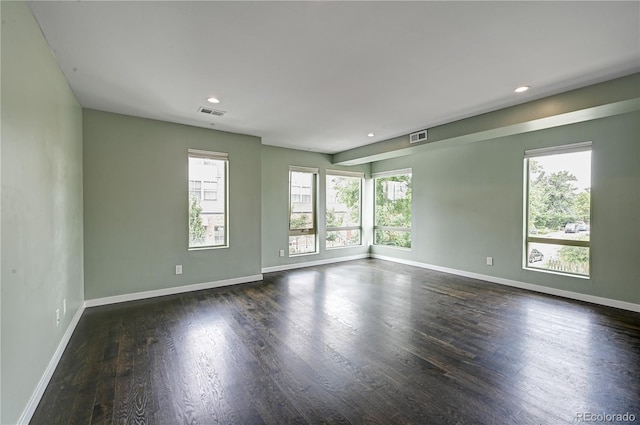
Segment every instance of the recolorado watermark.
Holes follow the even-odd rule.
[[[614,422],[618,423],[623,422],[635,422],[637,417],[636,414],[627,412],[625,413],[604,413],[582,412],[576,412],[575,422],[582,423],[599,423]]]

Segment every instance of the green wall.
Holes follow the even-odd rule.
[[[262,268],[275,267],[308,262],[323,261],[335,258],[367,254],[369,250],[366,241],[371,239],[371,230],[363,232],[363,239],[365,243],[361,246],[326,250],[324,245],[325,225],[326,170],[344,170],[362,172],[369,178],[369,164],[351,167],[332,165],[330,156],[318,153],[267,146],[262,146]],[[289,166],[298,166],[319,168],[318,211],[318,234],[320,242],[319,253],[288,257],[288,198]],[[372,198],[370,184],[367,184],[363,194],[363,225],[370,228],[372,224],[371,211],[366,208]],[[279,257],[279,250],[285,250],[285,257]]]
[[[330,155],[260,145],[260,138],[96,111],[81,110],[25,2],[0,2],[1,30],[1,119],[0,196],[1,200],[0,291],[0,424],[17,423],[84,300],[260,275],[262,268],[279,268],[373,253],[457,270],[640,304],[640,222],[637,215],[640,210],[640,112],[635,112],[579,123],[454,146],[444,143],[415,150],[411,155],[352,167],[333,166]],[[590,280],[522,270],[523,150],[592,140],[592,275]],[[325,179],[327,169],[347,169],[369,173],[409,167],[413,168],[413,250],[366,246],[372,238],[372,181],[367,179],[363,202],[364,246],[330,250],[324,249]],[[230,248],[187,251],[187,152],[189,148],[227,152],[230,160]],[[288,250],[288,170],[290,165],[320,168],[318,219],[320,253],[294,257],[279,257],[278,250]],[[68,310],[56,328],[55,313],[65,298]],[[175,275],[176,264],[183,264],[183,275]],[[485,266],[486,256],[494,257],[494,266]]]
[[[83,122],[84,154],[85,298],[90,299],[259,275],[260,271],[261,205],[261,147],[259,138],[85,109]],[[187,152],[189,148],[229,153],[229,184],[230,248],[188,251],[187,225],[188,221],[188,171]],[[180,263],[183,267],[183,275],[175,275],[175,267]]]
[[[371,249],[373,253],[437,266],[633,303],[640,304],[640,261],[640,222],[637,215],[640,210],[640,113],[635,112],[591,121],[463,145],[425,149],[422,153],[373,163],[372,172],[413,167],[413,246],[411,252],[376,246]],[[591,276],[589,280],[526,270],[522,269],[523,231],[523,158],[525,150],[573,143],[592,140],[592,187]],[[486,256],[494,257],[494,266],[486,266]]]
[[[52,55],[26,3],[2,1],[0,5],[2,15],[1,58],[2,66],[1,163],[1,264],[1,401],[2,409],[0,421],[3,425],[17,422],[37,386],[83,299],[82,150],[82,111]],[[63,299],[67,300],[67,311],[56,328],[55,309],[62,309]]]

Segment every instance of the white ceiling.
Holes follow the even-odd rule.
[[[640,71],[640,2],[261,2],[142,2],[44,1],[29,4],[74,92],[83,107],[259,136],[265,144],[322,152],[333,153],[635,72]],[[211,117],[198,112],[200,106],[210,106],[227,112],[224,117]],[[525,94],[515,94],[512,89],[525,83],[533,88]],[[219,97],[221,104],[208,105],[206,97]]]

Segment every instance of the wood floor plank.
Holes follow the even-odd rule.
[[[107,329],[106,343],[104,349],[97,380],[97,387],[92,410],[91,425],[107,425],[112,423],[115,391],[115,374],[118,351],[119,351],[119,339],[115,334],[116,322]]]
[[[148,425],[205,424],[564,424],[574,423],[579,412],[631,413],[640,418],[640,314],[570,300],[378,260],[360,260],[263,275],[261,282],[86,309],[30,423],[34,424],[144,424]]]
[[[153,369],[157,379],[153,392],[165,393],[166,404],[158,403],[160,410],[155,412],[156,424],[187,424],[191,425],[206,424],[200,408],[200,402],[193,387],[195,366],[193,357],[187,343],[188,322],[189,318],[184,310],[182,300],[174,297],[170,302],[165,304],[162,316],[169,316],[169,326],[159,325],[159,338],[161,343],[155,353],[157,369]],[[176,315],[175,319],[170,317]]]
[[[335,421],[354,421],[358,418],[365,417],[367,412],[376,411],[376,406],[371,405],[366,399],[358,396],[358,402],[354,403],[351,399],[360,392],[353,392],[354,387],[347,391],[345,385],[350,377],[348,374],[342,373],[344,367],[337,367],[337,363],[344,363],[346,359],[340,356],[329,347],[317,339],[306,329],[300,326],[294,321],[289,321],[287,334],[282,333],[277,327],[267,326],[263,317],[263,324],[257,323],[252,326],[272,336],[274,345],[282,346],[286,345],[291,351],[290,355],[299,362],[299,366],[305,370],[305,374],[310,377],[310,387],[306,388],[304,392],[309,392],[309,388],[315,386],[321,394],[327,393],[342,406],[336,407],[340,414],[335,416]],[[383,411],[378,411],[377,416],[389,423]],[[255,297],[257,292],[247,293],[254,302],[259,300]],[[267,313],[272,314],[272,311],[265,309]]]
[[[134,359],[135,354],[134,350],[133,329],[135,321],[134,313],[128,312],[123,318],[118,331],[119,344],[116,365],[116,373],[114,397],[113,419],[113,423],[117,425],[127,425],[132,423],[132,397],[134,389],[133,377]]]

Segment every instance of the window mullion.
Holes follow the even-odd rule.
[[[552,244],[557,245],[567,246],[590,247],[590,241],[586,240],[562,239],[551,238],[535,237],[527,236],[527,242],[532,243]]]

